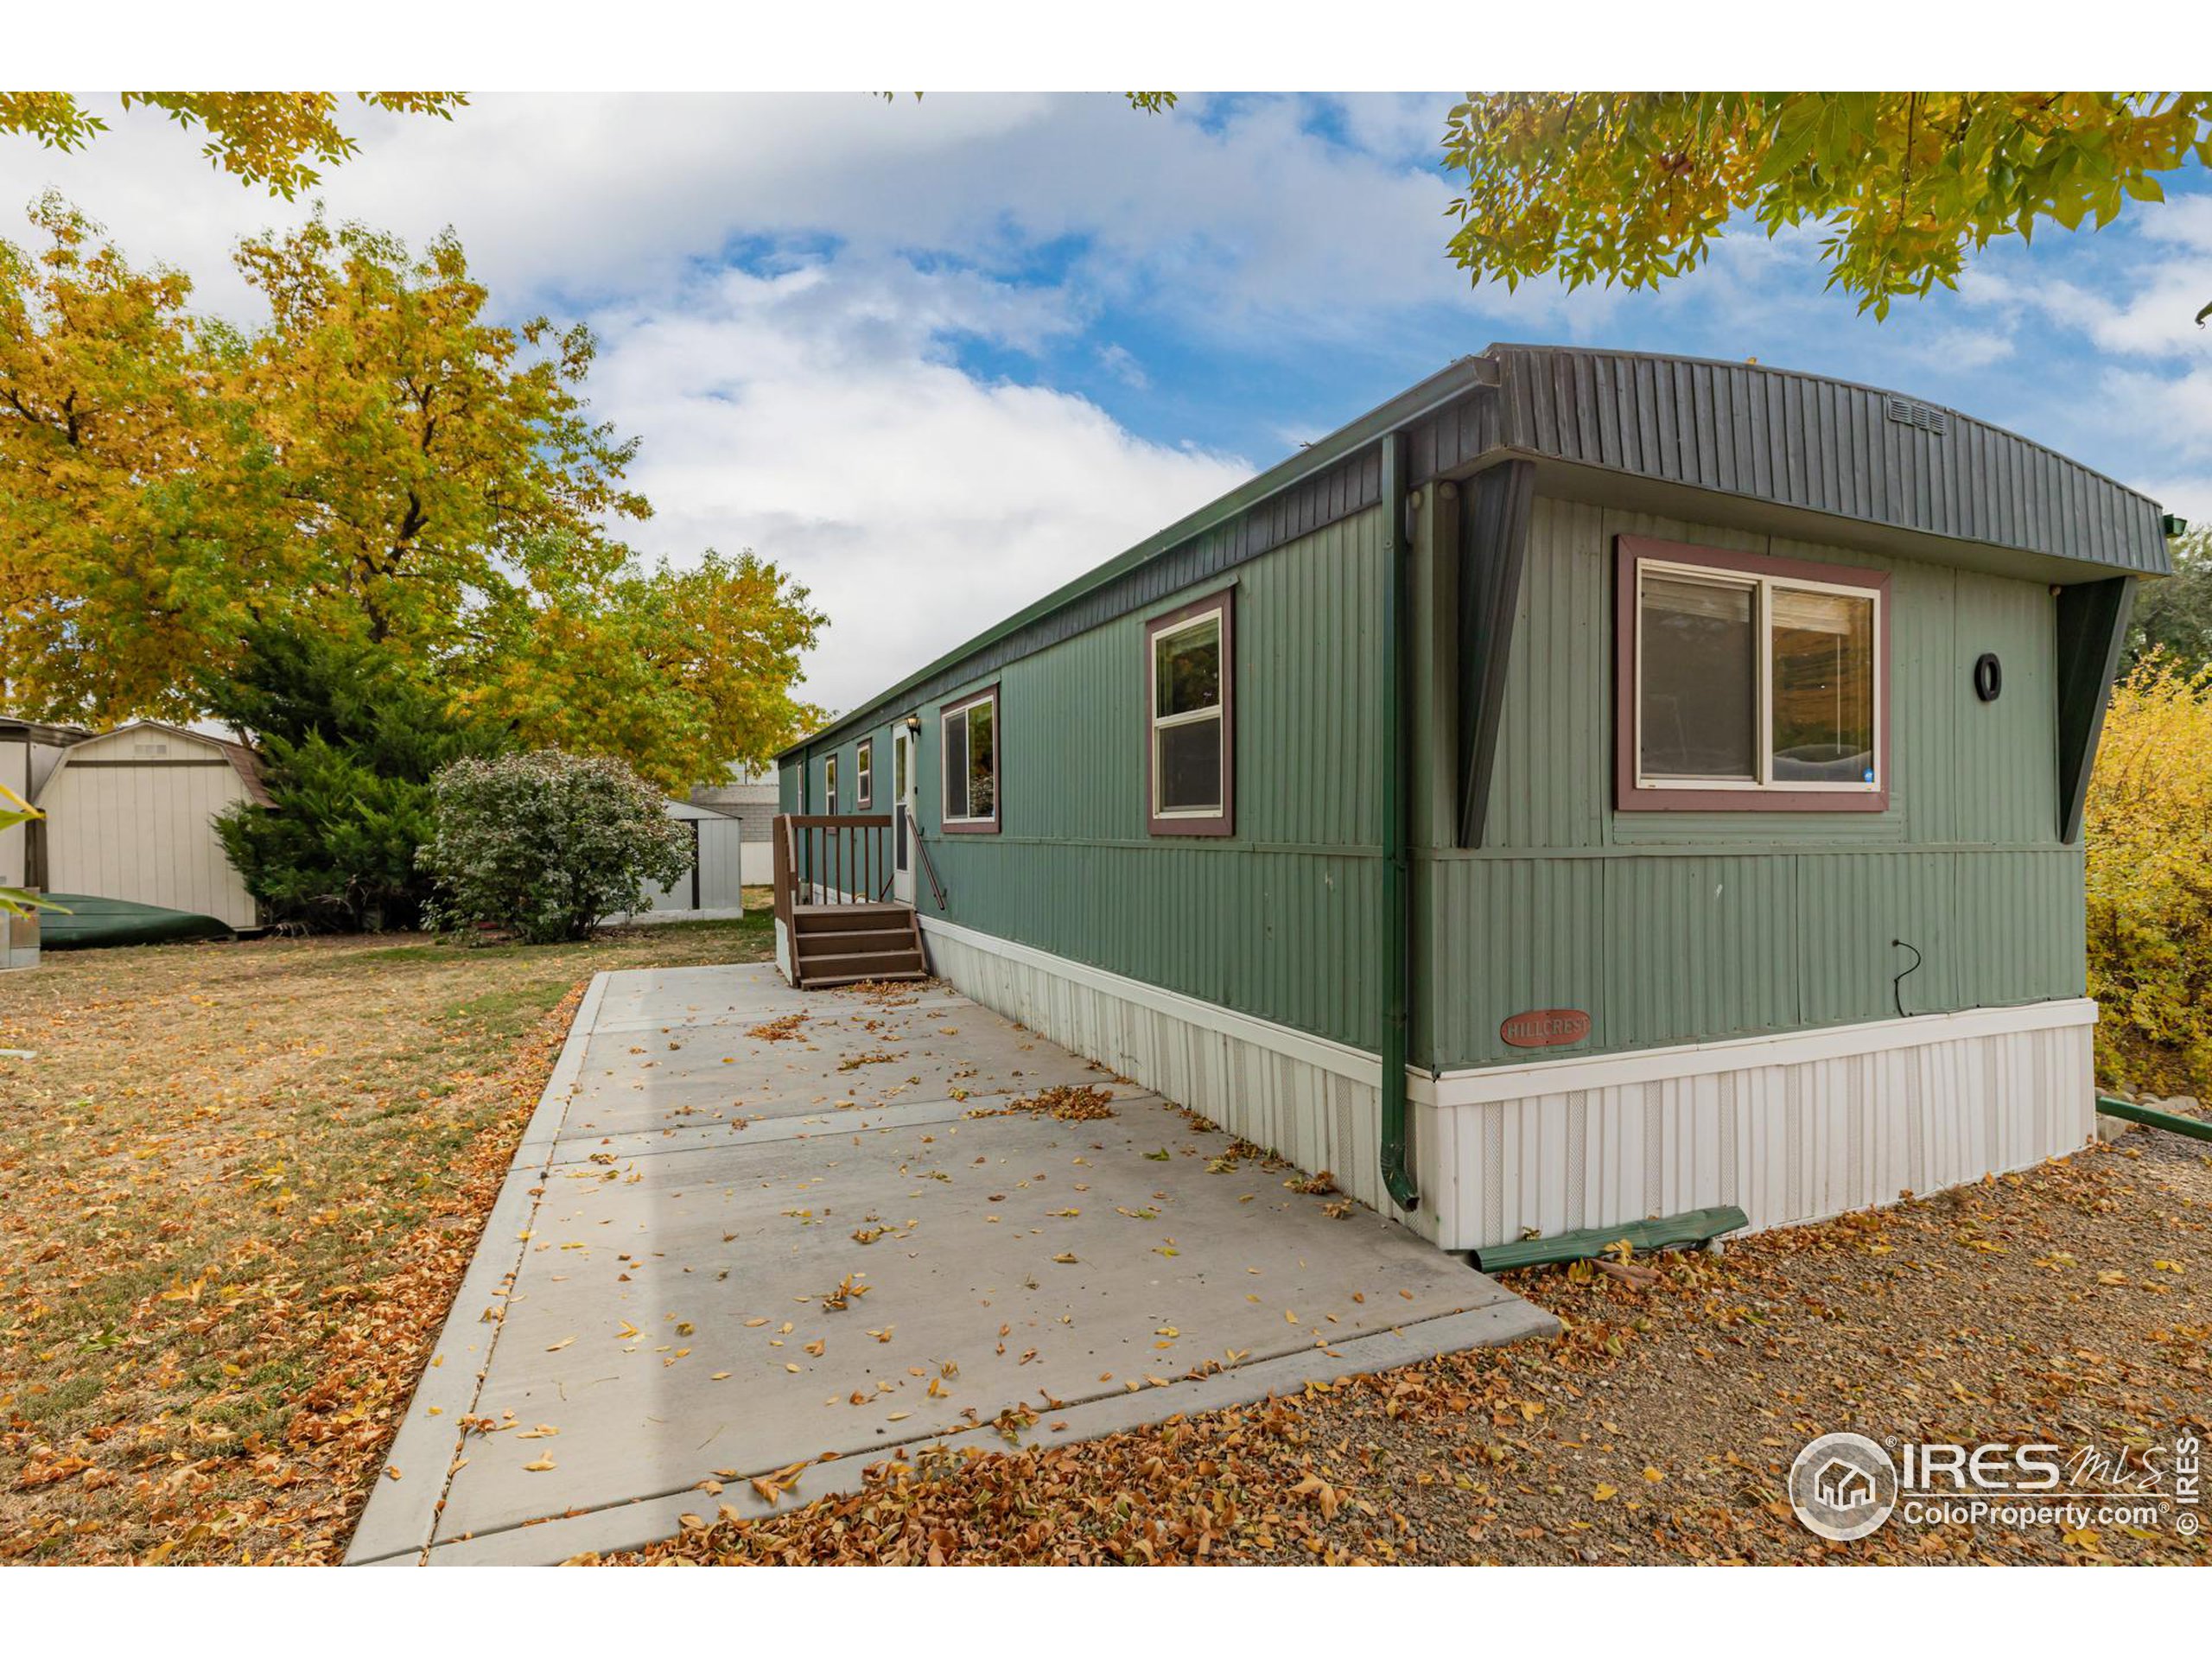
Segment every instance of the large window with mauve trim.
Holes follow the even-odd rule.
[[[1617,804],[1626,810],[1879,810],[1887,805],[1887,573],[1622,536],[1617,550]]]
[[[1235,590],[1230,588],[1151,619],[1147,626],[1147,828],[1152,835],[1227,836],[1234,833],[1234,744],[1233,646]]]

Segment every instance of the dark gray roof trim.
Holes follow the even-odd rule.
[[[1944,537],[2042,554],[2120,573],[2158,575],[2170,571],[2157,503],[2045,448],[1956,412],[1876,388],[1747,364],[1563,347],[1494,344],[1481,357],[1465,358],[978,636],[782,753],[786,755],[865,729],[1016,660],[1150,604],[1376,504],[1380,490],[1379,436],[1406,430],[1409,486],[1514,453],[1593,467]]]
[[[1506,448],[1938,537],[2046,555],[2141,575],[2170,572],[2158,503],[2037,443],[1953,410],[1877,388],[1747,364],[1552,346],[1495,346],[1486,353],[1501,366],[1497,441]]]

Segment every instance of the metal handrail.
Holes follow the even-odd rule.
[[[947,898],[925,842],[922,837],[916,814],[908,813],[907,824],[938,908],[941,912],[947,907]]]

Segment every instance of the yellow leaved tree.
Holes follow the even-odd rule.
[[[338,164],[355,154],[359,143],[338,126],[339,96],[330,92],[125,92],[119,96],[122,108],[157,111],[186,130],[206,132],[202,152],[213,164],[248,184],[261,184],[287,200],[321,179],[314,162]],[[48,92],[0,92],[0,132],[31,137],[49,148],[67,151],[81,148],[108,129],[108,123],[70,93]],[[429,115],[445,119],[467,101],[464,94],[450,92],[371,92],[354,94],[359,103],[397,113]]]
[[[589,330],[538,317],[495,323],[488,295],[450,232],[415,252],[374,230],[322,219],[241,244],[238,266],[269,305],[270,322],[249,333],[196,315],[182,274],[135,266],[83,215],[51,196],[32,213],[43,245],[0,248],[0,713],[92,724],[147,715],[188,721],[213,706],[209,689],[242,673],[252,640],[286,633],[367,648],[461,710],[496,719],[521,743],[613,755],[669,787],[720,777],[728,762],[762,760],[812,715],[791,693],[799,657],[823,620],[784,572],[749,554],[681,570],[642,565],[618,535],[652,510],[624,479],[637,447],[594,415],[585,391],[597,347]]]
[[[1996,238],[2112,221],[2133,203],[2164,200],[2157,175],[2212,162],[2212,94],[2196,92],[1471,92],[1447,116],[1443,160],[1460,186],[1451,254],[1480,282],[1554,274],[1572,287],[1595,281],[1649,289],[1704,264],[1713,243],[1741,220],[1774,235],[1788,226],[1815,227],[1830,283],[1880,317],[1896,299],[1954,285],[1967,258]]]
[[[2212,666],[2185,672],[2164,653],[2153,652],[2114,688],[2084,813],[2089,990],[2105,1011],[2098,1027],[2099,1075],[2137,1086],[2178,1089],[2212,1076],[2212,955],[2203,945],[2212,936]]]

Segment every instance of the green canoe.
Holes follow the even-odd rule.
[[[54,893],[41,895],[60,908],[40,911],[41,947],[48,950],[143,944],[235,937],[232,928],[215,918],[99,896]]]

